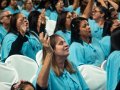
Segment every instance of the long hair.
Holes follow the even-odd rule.
[[[110,30],[112,26],[113,22],[113,21],[109,19],[110,20],[106,20],[104,24],[102,37],[107,36],[107,35],[110,36],[111,34]]]
[[[30,30],[35,32],[35,33],[39,34],[38,29],[37,31],[37,26],[38,20],[40,13],[39,11],[33,11],[29,14],[28,18],[29,24],[29,28]]]
[[[71,44],[73,42],[77,42],[83,44],[83,42],[80,35],[80,27],[79,29],[80,25],[80,22],[83,20],[88,20],[86,18],[80,17],[76,17],[78,18],[74,18],[71,23]]]
[[[11,32],[15,34],[19,33],[18,32],[17,27],[16,23],[17,25],[17,20],[19,16],[21,13],[16,13],[12,15],[10,22],[10,28],[9,32]]]
[[[112,33],[111,34],[111,52],[115,51],[116,50],[120,50],[120,27],[119,27],[115,29],[114,29]]]
[[[59,76],[63,73],[57,65],[57,63],[55,59],[55,54],[54,52],[52,59],[52,67],[56,75]],[[72,64],[66,59],[64,64],[65,64],[64,68],[70,73],[75,73],[75,69],[74,71]],[[61,36],[55,34],[51,36],[50,39],[50,44],[53,49],[54,50],[56,46],[57,40],[56,38]],[[46,53],[44,49],[43,50],[43,61],[45,59]],[[41,63],[44,64],[44,61]]]
[[[63,30],[61,31],[65,33],[66,31],[66,23],[65,25],[66,21],[66,17],[68,12],[66,11],[67,12],[62,12],[59,16],[57,20],[55,31],[55,32],[59,30]]]

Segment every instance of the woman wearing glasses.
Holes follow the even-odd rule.
[[[29,24],[26,18],[23,14],[19,13],[15,13],[17,14],[13,14],[13,16],[11,18],[10,25],[10,29],[8,33],[5,37],[2,44],[1,57],[2,61],[5,62],[5,59],[9,56],[15,54],[21,54],[29,57],[35,60],[36,54],[41,48],[41,46],[39,42],[34,38],[36,37],[28,33],[27,32],[29,25]]]

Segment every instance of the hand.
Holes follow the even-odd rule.
[[[28,26],[28,22],[29,21],[25,20],[20,27],[20,30],[19,31],[22,36],[24,36],[27,31]]]
[[[41,15],[41,22],[42,24],[46,24],[45,11],[45,9],[42,9],[41,13],[40,17]]]
[[[46,52],[51,53],[53,53],[54,52],[50,44],[50,36],[49,38],[47,34],[43,35],[45,34],[42,32],[39,34],[39,38],[42,43],[43,47],[45,48]]]

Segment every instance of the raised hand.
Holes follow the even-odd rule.
[[[51,53],[53,53],[53,50],[50,44],[50,38],[46,33],[45,36],[43,32],[42,31],[39,35],[39,38],[42,43],[44,49],[45,47],[46,52]]]

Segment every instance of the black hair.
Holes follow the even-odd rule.
[[[14,86],[19,83],[16,83],[12,85],[10,90],[23,90],[25,89],[27,85],[29,85],[34,88],[34,89],[35,90],[35,87],[33,85],[33,84],[27,81],[23,81],[18,85],[17,89],[14,87]]]
[[[111,31],[110,30],[112,26],[113,22],[110,18],[109,20],[106,20],[104,24],[102,37],[106,36],[110,36],[111,35]]]
[[[65,11],[67,12],[63,12],[60,14],[59,15],[57,19],[56,28],[55,27],[55,32],[59,30],[63,30],[61,31],[65,33],[66,31],[66,26],[65,26],[67,14],[69,12]]]
[[[36,32],[34,33],[39,34],[38,30],[37,29],[37,24],[40,13],[39,11],[33,11],[29,14],[28,18],[29,24],[29,28],[30,30]]]
[[[116,30],[115,28],[111,34],[111,52],[115,51],[116,50],[120,50],[120,27],[117,27]]]
[[[19,33],[18,32],[17,27],[16,23],[17,24],[18,15],[21,13],[16,13],[14,14],[13,14],[10,20],[10,27],[9,32],[11,32],[15,34]]]
[[[80,26],[80,22],[83,20],[88,20],[86,18],[80,17],[76,17],[78,18],[74,18],[71,23],[71,43],[74,42],[78,42],[82,44],[83,44],[83,42],[80,36],[80,32],[79,28]]]

